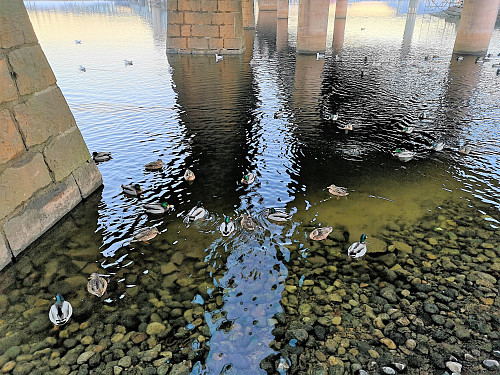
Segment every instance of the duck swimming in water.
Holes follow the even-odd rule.
[[[269,208],[271,209],[266,210],[268,219],[279,222],[283,222],[291,220],[292,216],[292,215],[284,211],[277,209],[273,208]]]
[[[148,241],[152,239],[158,235],[159,233],[158,229],[155,227],[145,227],[147,228],[140,229],[133,237],[131,241],[132,242],[144,242],[149,244],[149,242]]]
[[[319,241],[327,238],[328,235],[332,232],[333,228],[331,227],[324,227],[322,228],[317,228],[312,231],[309,236],[312,240]]]
[[[367,237],[366,234],[362,234],[359,242],[355,242],[349,246],[348,251],[348,256],[351,258],[359,258],[365,255],[367,251],[367,247],[365,243]]]
[[[466,144],[459,149],[459,153],[466,155],[468,155],[470,152],[472,148],[470,145]]]
[[[250,217],[246,214],[242,213],[244,214],[241,214],[241,221],[240,223],[243,228],[247,230],[251,231],[255,230],[255,224],[251,217]]]
[[[166,203],[157,203],[145,204],[144,206],[146,213],[155,214],[161,214],[168,213],[174,210],[174,206],[169,204],[165,202]]]
[[[416,154],[415,152],[404,150],[397,148],[393,153],[393,155],[397,157],[402,161],[406,162],[412,159]]]
[[[55,298],[56,302],[52,305],[49,311],[49,318],[56,328],[65,324],[68,322],[72,315],[73,310],[71,305],[69,302],[65,301],[63,297],[58,293]]]
[[[123,192],[124,193],[131,196],[138,196],[143,193],[143,190],[141,188],[139,184],[133,184],[128,185],[121,185]]]
[[[195,178],[195,174],[190,169],[186,169],[186,170],[184,174],[184,179],[187,181],[193,181]]]
[[[337,186],[333,184],[329,186],[328,185],[328,189],[329,193],[337,197],[338,200],[340,197],[344,197],[348,195],[349,195],[346,188]]]
[[[104,278],[99,276],[98,273],[92,273],[89,278],[89,283],[88,281],[87,288],[88,292],[98,297],[101,297],[105,292],[107,288],[107,282]]]
[[[434,142],[432,146],[432,148],[436,151],[441,151],[443,150],[445,146],[444,142]]]
[[[225,217],[224,221],[220,226],[220,231],[223,236],[227,236],[231,235],[234,231],[235,229],[235,225],[233,221],[232,222],[230,217]]]
[[[162,160],[160,159],[157,160],[152,162],[150,162],[144,165],[144,168],[149,171],[153,171],[163,169],[164,164]]]
[[[92,159],[97,163],[105,162],[110,160],[112,159],[111,152],[95,152],[95,150],[92,154]]]
[[[192,208],[185,217],[183,221],[187,224],[191,223],[198,220],[205,220],[209,214],[209,213],[203,206],[201,202],[202,201],[198,201],[195,207]]]
[[[275,112],[273,117],[276,119],[282,118],[284,114],[284,111],[282,110],[277,110],[279,111]]]
[[[249,185],[253,183],[255,180],[255,174],[251,173],[247,173],[249,174],[244,175],[242,179],[241,178],[241,183],[245,185]]]

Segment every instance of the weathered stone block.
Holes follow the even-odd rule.
[[[83,197],[86,198],[100,186],[102,185],[102,176],[93,160],[90,160],[72,173]]]
[[[213,14],[205,12],[205,13],[186,12],[184,17],[185,21],[186,24],[195,25],[210,25],[212,22],[212,18]]]
[[[208,39],[206,38],[197,38],[193,37],[187,39],[187,45],[188,49],[199,49],[201,50],[206,49],[204,50],[208,49]]]
[[[259,10],[263,11],[268,10],[273,11],[277,10],[277,0],[258,0],[258,2]]]
[[[201,8],[203,11],[210,12],[216,12],[218,9],[218,1],[216,0],[201,0]]]
[[[241,1],[239,0],[218,0],[218,11],[221,12],[240,12],[240,14],[242,10]]]
[[[191,25],[182,25],[181,28],[181,36],[185,36],[187,37],[191,36]]]
[[[168,23],[169,24],[184,24],[184,12],[168,12],[168,17],[167,15]]]
[[[37,190],[46,186],[52,182],[50,175],[41,153],[27,153],[25,157],[19,158],[23,160],[16,160],[15,164],[6,169],[0,176],[0,219],[11,213],[22,203],[28,200]]]
[[[167,50],[176,50],[187,49],[187,38],[182,37],[176,38],[170,38],[170,36],[167,40]]]
[[[178,0],[178,10],[181,11],[193,11],[197,12],[202,10],[201,5],[201,0]]]
[[[9,61],[13,70],[16,74],[16,83],[20,94],[23,95],[30,94],[45,89],[51,85],[55,84],[56,80],[45,56],[39,45],[34,45],[20,48],[10,52],[8,55]]]
[[[31,24],[26,10],[22,1],[12,0],[2,0],[0,3],[0,48],[9,48],[27,43],[36,43],[37,40]]]
[[[235,26],[233,25],[223,25],[221,26],[220,27],[220,37],[225,38],[233,38],[236,36],[235,33]]]
[[[225,13],[217,12],[219,13],[214,13],[212,16],[212,24],[225,25],[233,25],[234,23],[234,17],[232,13]]]
[[[72,175],[63,182],[55,185],[55,188],[40,196],[34,198],[28,204],[19,214],[9,219],[4,226],[4,230],[9,244],[15,256],[25,248],[59,220],[81,201],[80,191]]]
[[[222,50],[223,48],[223,39],[221,38],[210,38],[209,41],[209,49],[216,50]]]
[[[74,118],[59,88],[55,87],[34,96],[29,100],[14,107],[14,114],[19,126],[27,147],[42,143],[46,141],[51,136],[59,134],[76,125]]]
[[[25,151],[25,147],[20,134],[11,117],[9,110],[5,109],[0,111],[0,164],[6,163],[8,161],[18,156]]]
[[[191,36],[196,37],[219,37],[219,26],[217,25],[192,25],[191,30]]]
[[[174,24],[175,25],[169,24],[167,26],[167,35],[170,37],[176,37],[181,36],[181,29],[180,25]]]
[[[12,78],[8,69],[7,59],[5,57],[0,59],[0,103],[14,100],[18,98],[18,95],[15,83]]]
[[[8,250],[7,245],[2,233],[0,231],[0,269],[4,268],[6,265],[10,263],[11,257],[10,251]]]
[[[228,39],[224,39],[224,48],[227,49],[242,49],[243,47],[243,42],[242,38],[226,38]]]
[[[46,163],[53,174],[55,180],[60,181],[67,177],[72,172],[85,163],[90,159],[90,154],[83,138],[78,128],[75,126],[64,133],[53,138],[43,151]]]
[[[168,17],[170,17],[170,11],[177,11],[179,10],[178,5],[178,0],[167,0],[167,5]]]

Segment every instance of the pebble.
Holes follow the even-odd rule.
[[[77,364],[81,365],[82,364],[86,362],[96,353],[92,351],[89,351],[81,353],[77,360]]]
[[[464,356],[465,360],[470,361],[474,361],[477,359],[468,353],[467,352]]]
[[[409,350],[413,350],[415,349],[417,345],[416,341],[412,339],[408,339],[405,344],[405,345]]]
[[[396,349],[396,345],[391,339],[387,338],[382,338],[380,341],[390,349]]]
[[[446,367],[453,372],[456,372],[461,373],[462,366],[460,363],[456,362],[449,361],[447,362],[446,363]]]
[[[494,360],[488,359],[483,361],[483,365],[489,368],[493,368],[498,367],[500,366],[498,361]]]
[[[396,372],[393,368],[385,366],[386,367],[382,367],[382,370],[384,374],[392,375],[396,374]]]
[[[401,363],[395,363],[397,362],[393,363],[393,366],[400,372],[404,371],[406,369],[406,365]]]

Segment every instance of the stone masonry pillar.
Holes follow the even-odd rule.
[[[289,10],[289,0],[277,0],[277,18],[279,19],[288,18]]]
[[[277,9],[277,4],[278,0],[258,0],[259,11],[276,11]]]
[[[318,52],[324,52],[326,48],[326,41],[328,21],[329,5],[329,0],[303,0],[299,2],[298,28],[297,35],[297,53],[310,54],[314,54]]]
[[[336,2],[335,17],[334,22],[333,47],[334,51],[337,52],[342,48],[344,40],[345,29],[347,13],[348,4],[348,0],[337,0]]]
[[[254,29],[255,27],[255,19],[254,4],[254,0],[242,0],[242,5],[243,25],[244,29]]]
[[[167,5],[167,53],[196,54],[242,54],[245,49],[243,27],[242,1],[238,0],[168,0]]]
[[[458,29],[454,47],[454,53],[465,54],[480,55],[485,54],[488,49],[492,33],[497,17],[500,0],[465,0]]]
[[[0,269],[9,263],[12,257],[17,255],[103,183],[101,175],[93,161],[66,101],[56,83],[56,79],[38,42],[23,2],[19,0],[0,0]]]

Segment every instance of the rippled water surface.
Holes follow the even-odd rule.
[[[99,165],[105,185],[32,247],[17,264],[3,271],[4,284],[0,336],[17,335],[14,346],[56,336],[61,358],[74,345],[66,340],[93,336],[93,344],[109,340],[100,362],[116,361],[122,354],[107,353],[115,335],[149,331],[152,321],[167,325],[167,329],[143,342],[137,351],[154,350],[160,344],[164,363],[154,363],[158,371],[183,362],[192,374],[265,374],[261,362],[276,357],[276,371],[286,373],[300,367],[293,335],[283,339],[275,329],[297,319],[312,326],[315,320],[300,308],[290,309],[292,286],[308,290],[308,279],[329,293],[348,281],[335,272],[338,267],[357,285],[370,280],[369,261],[349,262],[346,247],[365,232],[373,247],[400,239],[439,256],[439,248],[429,249],[408,237],[431,214],[438,224],[422,228],[430,231],[446,218],[487,232],[481,239],[498,244],[498,210],[500,206],[499,77],[491,64],[500,63],[500,29],[496,26],[490,43],[491,61],[476,65],[474,56],[458,62],[452,53],[458,22],[435,17],[422,5],[413,21],[406,14],[408,2],[369,2],[350,3],[344,33],[334,37],[334,2],[331,6],[326,58],[295,54],[298,4],[290,4],[290,20],[277,20],[274,12],[260,12],[256,30],[245,31],[246,53],[216,62],[213,56],[165,55],[166,4],[120,1],[98,2],[25,2],[36,33],[74,115],[90,151],[110,151],[114,159]],[[74,307],[73,325],[62,335],[51,332],[46,315],[51,297],[59,291]],[[253,217],[258,229],[252,233],[238,226],[233,236],[222,237],[218,229],[225,216],[237,217],[244,212]],[[109,281],[108,291],[101,300],[86,293],[86,276],[97,271]],[[200,200],[211,213],[210,219],[186,227],[181,219]],[[335,229],[325,246],[307,240],[311,229],[329,225]],[[280,225],[266,219],[266,208],[279,207],[294,215],[291,221]],[[162,232],[148,243],[130,242],[135,231],[153,225]],[[143,205],[154,202],[169,202],[176,211],[165,215],[146,215]],[[120,185],[138,182],[145,192],[139,199],[122,194]],[[417,152],[413,160],[406,163],[391,155],[397,147]],[[348,197],[336,199],[325,188],[331,184],[347,187]],[[165,164],[163,171],[147,172],[143,164],[161,158]],[[239,182],[246,171],[256,173],[256,182],[248,187]],[[182,178],[186,168],[193,170],[197,177],[191,185]],[[460,155],[457,149],[466,144],[472,145],[471,155]],[[317,289],[311,298],[299,297],[299,306],[322,295]],[[447,144],[441,153],[430,149],[434,141]],[[50,369],[65,365],[75,371],[75,363],[60,361]],[[340,351],[335,355],[347,363],[356,363]],[[341,309],[329,313],[348,321]],[[353,130],[346,133],[338,127],[352,124]],[[326,119],[331,113],[339,116],[336,123]],[[35,365],[37,356],[25,362]]]

